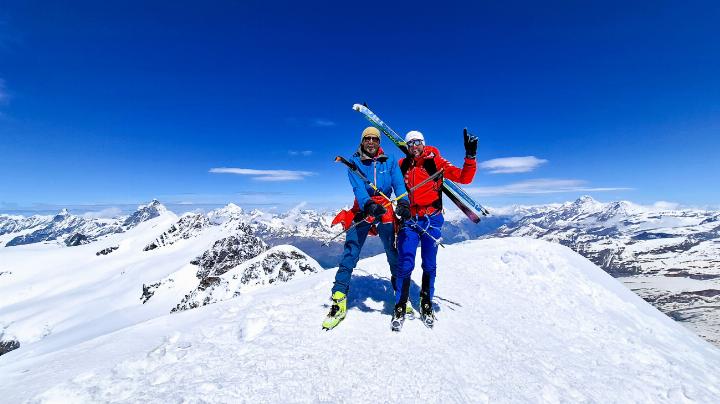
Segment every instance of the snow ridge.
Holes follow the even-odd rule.
[[[0,357],[0,388],[9,402],[68,400],[86,402],[180,401],[215,402],[296,401],[433,402],[718,402],[720,398],[720,351],[654,309],[592,263],[563,246],[524,238],[505,238],[448,245],[439,251],[436,308],[439,320],[431,331],[418,321],[408,320],[400,334],[388,330],[393,297],[385,257],[380,256],[360,261],[352,281],[348,317],[333,332],[320,331],[320,322],[325,314],[334,271],[317,272],[273,287],[246,291],[237,298],[183,312],[166,315],[42,355],[22,348]],[[411,301],[415,306],[422,271],[414,271]],[[351,365],[353,375],[344,383],[328,383]],[[402,389],[389,383],[402,374]]]

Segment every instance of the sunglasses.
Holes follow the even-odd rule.
[[[413,140],[406,142],[407,146],[414,147],[414,146],[418,146],[423,144],[423,141],[419,139],[414,139],[416,140]]]
[[[378,143],[380,142],[380,138],[378,137],[374,137],[368,136],[363,138],[363,141],[368,142],[372,141],[373,142]]]

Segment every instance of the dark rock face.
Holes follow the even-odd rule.
[[[119,246],[113,246],[106,248],[96,252],[96,256],[105,255],[109,254],[119,248]]]
[[[281,246],[269,250],[252,260],[231,269],[219,275],[210,275],[201,279],[197,288],[184,296],[181,301],[171,312],[186,310],[229,299],[238,296],[243,288],[250,285],[270,285],[289,281],[297,276],[318,272],[322,268],[316,263],[312,262],[308,256],[293,247]]]
[[[192,238],[204,229],[210,226],[210,221],[205,215],[199,214],[190,214],[182,217],[166,231],[142,250],[149,251],[164,246],[173,244],[179,240]]]
[[[4,354],[19,348],[20,347],[20,343],[16,340],[0,340],[0,356]]]
[[[166,280],[156,282],[152,284],[148,285],[143,284],[142,288],[143,292],[140,299],[143,305],[144,304],[151,299],[159,287],[165,284],[174,282],[174,279],[164,279]]]
[[[269,284],[277,282],[286,282],[295,276],[298,271],[303,273],[316,272],[314,268],[305,262],[306,256],[295,251],[290,252],[280,251],[275,251],[266,255],[263,259],[248,266],[241,274],[233,275],[233,279],[240,279],[241,284],[246,284],[263,279]],[[290,264],[293,261],[298,262],[297,268]]]
[[[153,199],[150,204],[141,206],[122,223],[122,226],[127,229],[134,227],[143,222],[154,218],[160,216],[161,212],[165,209],[163,205],[157,200]]]
[[[238,234],[224,238],[215,242],[211,248],[195,259],[190,263],[200,267],[197,273],[197,277],[201,280],[208,277],[221,275],[240,264],[257,256],[268,249],[265,242],[259,238],[253,235],[250,227],[241,223],[238,227]]]
[[[75,233],[75,234],[65,240],[65,245],[69,247],[72,246],[77,246],[85,244],[87,244],[90,242],[87,236],[84,235],[80,233]]]

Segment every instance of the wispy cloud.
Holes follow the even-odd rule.
[[[97,211],[89,211],[82,214],[82,218],[83,217],[87,219],[100,218],[114,218],[119,216],[122,214],[122,210],[118,207],[110,207]]]
[[[264,170],[241,168],[213,168],[209,171],[210,173],[231,174],[251,176],[253,180],[264,181],[293,181],[302,180],[308,176],[315,175],[315,172],[305,171],[277,170]]]
[[[490,173],[496,174],[515,173],[523,173],[532,171],[542,164],[547,163],[548,160],[536,158],[535,156],[526,156],[524,157],[514,157],[498,158],[484,161],[479,164],[480,168],[490,170]]]
[[[307,150],[301,151],[293,150],[289,150],[288,153],[289,155],[294,156],[309,156],[313,154],[313,151]]]
[[[680,208],[680,204],[679,203],[664,201],[656,201],[651,207],[660,210],[674,210]]]
[[[478,187],[468,188],[467,192],[475,195],[486,196],[514,195],[535,194],[567,193],[582,192],[598,192],[617,191],[632,190],[632,188],[622,187],[590,187],[586,186],[586,181],[570,179],[535,179],[506,185],[487,187]]]
[[[332,121],[325,119],[318,118],[318,119],[313,120],[312,125],[318,127],[329,127],[336,126],[336,123]]]

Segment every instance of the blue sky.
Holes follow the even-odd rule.
[[[289,207],[304,201],[311,207],[339,207],[353,200],[345,172],[332,161],[336,154],[351,155],[366,123],[350,106],[364,101],[398,133],[418,129],[452,161],[462,163],[462,128],[466,126],[481,138],[477,161],[485,163],[468,189],[483,203],[492,206],[566,201],[587,193],[600,200],[627,199],[644,205],[664,200],[691,206],[718,206],[720,197],[717,184],[720,119],[720,2],[636,2],[584,1],[518,2],[362,3],[316,2],[65,2],[9,1],[0,11],[0,210],[83,205],[109,206],[140,203],[155,197],[168,204],[223,204],[231,201],[247,207]],[[400,157],[394,147],[385,140],[384,148]]]

